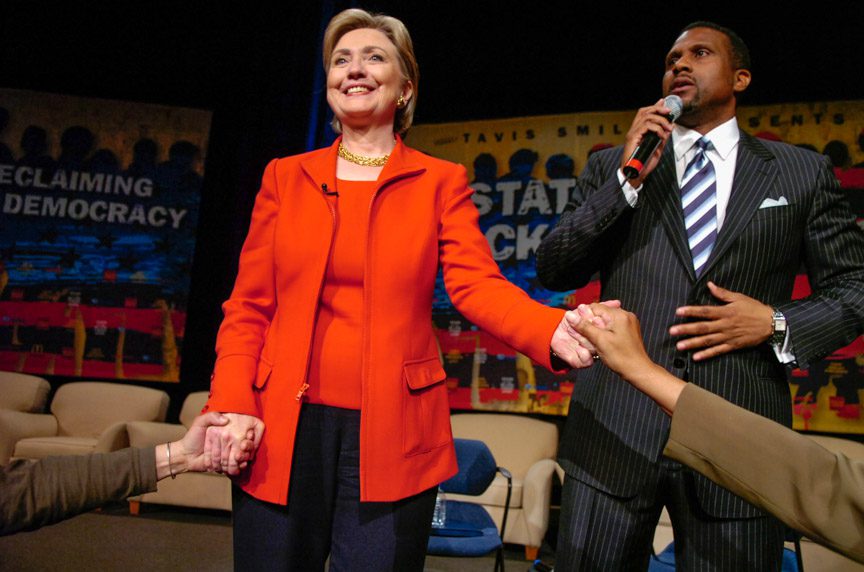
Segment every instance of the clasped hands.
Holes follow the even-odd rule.
[[[157,461],[157,475],[159,479],[189,471],[194,472],[220,472],[236,476],[251,461],[258,446],[263,429],[263,423],[258,421],[244,431],[239,428],[241,424],[235,414],[222,414],[212,410],[195,418],[188,430],[181,439],[165,444],[161,454],[158,446],[156,451]],[[235,443],[229,442],[231,435],[236,435],[237,439]],[[225,447],[214,447],[214,443],[222,444],[227,443]],[[159,466],[160,456],[165,462]]]
[[[682,337],[677,343],[678,350],[699,350],[691,357],[697,361],[707,359],[745,347],[755,346],[770,339],[772,308],[743,294],[730,291],[708,282],[710,293],[722,304],[701,306],[682,306],[675,311],[678,317],[696,318],[694,321],[669,327],[669,335]],[[206,428],[203,462],[207,470],[235,476],[245,469],[253,459],[264,432],[264,423],[256,417],[237,413],[222,413],[229,423],[222,425],[212,425]],[[587,322],[601,329],[608,328],[611,316],[629,314],[620,310],[620,301],[612,300],[589,306],[584,304],[565,313],[554,333],[550,343],[551,350],[574,369],[591,367],[597,358],[603,358],[603,352],[585,337]],[[635,338],[626,344],[631,350],[641,346],[641,338],[636,345]],[[638,338],[638,319],[635,331]]]
[[[768,340],[772,334],[772,308],[746,295],[721,288],[712,282],[708,282],[708,290],[718,301],[719,305],[683,306],[676,309],[676,316],[693,319],[688,322],[669,327],[669,335],[680,338],[676,345],[678,350],[698,350],[691,356],[694,361],[704,360],[746,347],[754,347]],[[551,347],[552,351],[574,368],[590,367],[601,353],[597,349],[580,331],[579,323],[584,319],[594,319],[593,306],[583,305],[567,312],[552,338]],[[620,300],[601,302],[601,306],[617,309],[621,307]],[[595,320],[595,325],[603,326]]]
[[[228,420],[227,424],[219,426],[213,425],[207,427],[203,453],[203,461],[207,471],[211,472],[224,473],[231,476],[239,475],[254,458],[264,432],[264,423],[255,416],[236,413],[222,413],[221,415]]]

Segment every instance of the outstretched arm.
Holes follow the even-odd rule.
[[[181,440],[147,449],[131,448],[100,454],[47,457],[38,461],[16,460],[0,470],[0,536],[54,523],[100,506],[110,501],[120,501],[130,496],[156,490],[156,480],[187,471],[202,471],[206,469],[203,460],[204,434],[208,426],[218,426],[228,423],[228,418],[215,413],[209,413],[198,418]],[[252,441],[241,443],[241,448],[248,452],[252,446]],[[171,450],[171,461],[169,466],[168,453],[169,446]]]

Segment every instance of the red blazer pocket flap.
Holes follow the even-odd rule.
[[[259,360],[254,386],[259,389],[263,388],[266,384],[269,378],[272,371],[273,366],[270,364],[262,360]]]
[[[435,357],[420,361],[405,363],[403,370],[406,382],[410,389],[415,390],[421,389],[446,380],[446,374],[439,359]]]

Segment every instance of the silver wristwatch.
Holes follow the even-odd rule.
[[[785,316],[777,309],[773,307],[772,324],[772,330],[773,332],[770,341],[772,345],[782,346],[785,342],[787,330],[787,322]]]

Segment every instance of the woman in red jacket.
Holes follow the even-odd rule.
[[[351,8],[335,16],[325,32],[324,47],[328,102],[334,113],[334,128],[343,135],[332,147],[272,161],[266,169],[240,259],[239,272],[217,339],[217,357],[207,409],[226,413],[239,439],[251,428],[263,435],[254,461],[236,484],[234,499],[234,554],[237,569],[322,569],[329,553],[331,570],[422,570],[437,485],[457,472],[449,420],[448,398],[431,318],[434,283],[440,265],[452,303],[466,318],[548,368],[551,348],[572,366],[591,365],[591,355],[568,335],[563,311],[538,304],[502,276],[479,229],[465,168],[407,148],[399,137],[412,123],[419,74],[410,37],[400,20]],[[225,430],[219,457],[228,460],[233,444]]]

